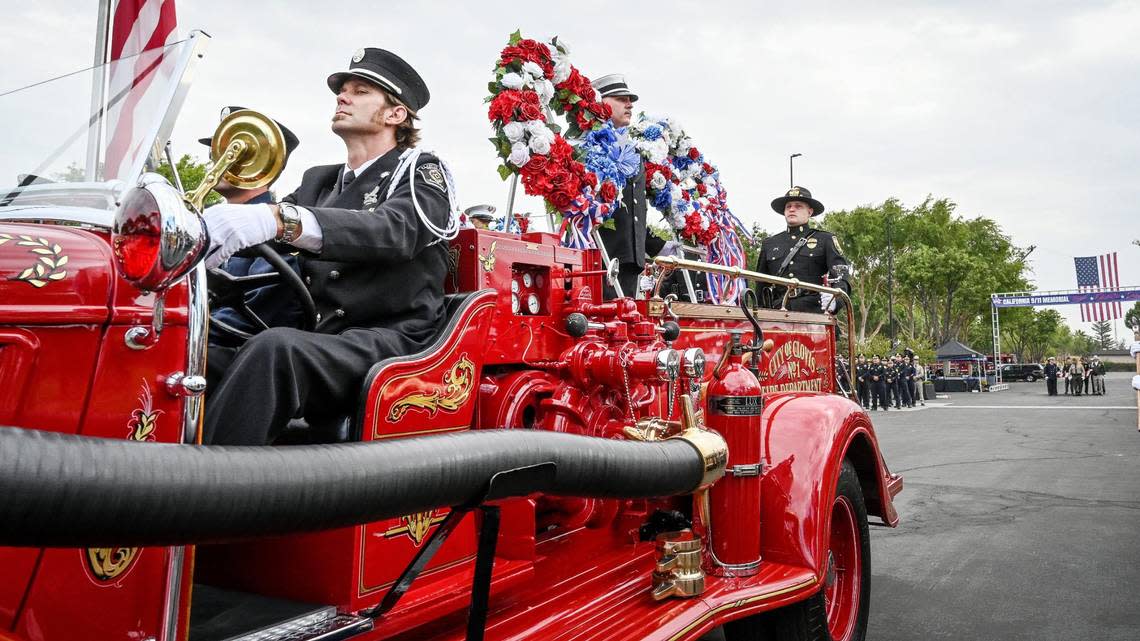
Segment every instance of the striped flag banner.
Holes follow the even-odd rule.
[[[1074,258],[1078,290],[1114,290],[1120,287],[1117,258],[1117,252],[1095,256]],[[1096,322],[1120,318],[1124,315],[1121,302],[1099,302],[1080,305],[1082,322]]]
[[[108,140],[105,153],[104,177],[109,178],[126,178],[132,161],[140,150],[132,147],[147,141],[135,128],[149,125],[142,116],[145,112],[145,103],[148,99],[146,89],[163,60],[161,49],[176,40],[175,0],[115,0],[112,4],[109,50],[111,65],[108,95],[115,96],[130,92],[126,99],[109,106],[108,121]],[[158,50],[152,55],[139,55],[152,50]]]

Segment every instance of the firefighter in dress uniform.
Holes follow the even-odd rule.
[[[859,354],[857,358],[856,371],[857,393],[861,406],[865,409],[870,407],[869,391],[870,387],[868,379],[868,374],[869,364],[863,354]]]
[[[303,312],[297,300],[288,293],[286,286],[279,284],[271,284],[252,290],[245,295],[245,305],[264,322],[270,326],[299,326]],[[256,333],[260,328],[234,307],[222,307],[212,311],[209,335],[209,343],[235,346],[239,344],[233,334],[222,330],[221,325],[246,333]],[[222,178],[213,190],[224,197],[227,204],[272,204],[276,202],[269,185],[246,190],[234,186]],[[231,256],[221,268],[236,277],[275,273],[275,268],[262,257]],[[287,165],[289,156],[299,146],[299,140],[293,132],[279,122],[275,121],[283,134]],[[298,259],[294,252],[287,252],[282,257],[294,271],[299,272]],[[240,106],[227,106],[220,111],[220,121],[234,112],[246,109]],[[198,139],[200,143],[209,148],[212,144],[212,137]]]
[[[278,327],[259,333],[238,349],[211,348],[208,357],[209,386],[203,437],[208,444],[266,444],[294,417],[344,413],[354,406],[367,371],[381,359],[412,353],[426,347],[444,325],[443,281],[447,272],[447,241],[459,225],[448,172],[438,157],[416,150],[420,132],[414,124],[430,96],[426,85],[414,68],[395,54],[375,47],[356,51],[347,70],[329,75],[327,85],[337,98],[331,128],[345,143],[348,162],[311,168],[305,172],[299,188],[276,205],[221,205],[208,209],[205,218],[212,242],[205,263],[215,267],[243,248],[273,240],[291,245],[301,252],[301,272],[318,310],[315,332]]]
[[[889,410],[886,387],[886,380],[887,368],[881,361],[880,356],[876,354],[873,356],[871,364],[868,369],[868,374],[870,381],[872,401],[872,409],[881,409],[885,411]]]
[[[826,275],[828,285],[850,293],[850,287],[847,281],[850,267],[843,255],[839,240],[831,233],[808,226],[808,219],[824,212],[824,205],[813,197],[808,189],[796,186],[789,190],[784,196],[774,199],[771,204],[774,211],[783,215],[787,224],[787,230],[764,239],[757,262],[756,271],[784,278],[794,279],[822,286]],[[837,303],[831,295],[805,290],[794,291],[787,304],[787,310],[809,312],[835,312]],[[758,294],[762,305],[777,309],[781,308],[785,291],[784,287],[760,283]]]
[[[609,259],[618,259],[619,269],[618,280],[624,295],[630,297],[639,297],[640,278],[645,266],[647,256],[657,256],[667,244],[649,230],[647,222],[647,200],[644,166],[640,159],[638,170],[633,178],[623,188],[620,202],[612,217],[614,229],[600,228],[599,232]],[[623,74],[610,74],[595,79],[592,84],[604,103],[610,106],[612,111],[611,124],[622,133],[632,120],[632,106],[639,98],[629,88]],[[606,283],[604,295],[608,299],[616,298],[616,292]]]

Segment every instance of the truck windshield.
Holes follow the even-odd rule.
[[[39,206],[73,206],[112,209],[116,199],[105,196],[134,184],[144,169],[148,156],[160,152],[183,100],[187,86],[182,80],[198,46],[208,37],[196,31],[190,38],[109,63],[18,88],[0,91],[0,150],[0,208]]]

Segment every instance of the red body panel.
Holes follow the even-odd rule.
[[[849,455],[861,473],[871,512],[896,523],[891,497],[899,484],[881,461],[868,417],[854,403],[833,394],[834,320],[821,315],[763,312],[759,321],[775,348],[760,358],[759,390],[724,380],[724,393],[762,393],[763,413],[739,424],[708,421],[730,438],[730,466],[762,462],[764,474],[726,493],[730,485],[714,486],[721,513],[735,516],[712,535],[719,554],[733,561],[763,557],[755,576],[710,577],[700,598],[652,601],[653,543],[639,541],[638,530],[655,510],[691,511],[691,498],[626,501],[537,496],[503,502],[487,639],[693,639],[726,621],[802,599],[819,589],[829,510],[841,459]],[[653,324],[663,316],[661,302],[601,303],[598,253],[564,249],[548,233],[522,236],[464,229],[452,243],[448,292],[493,290],[476,295],[452,333],[432,352],[387,363],[367,388],[361,405],[364,441],[447,431],[502,427],[564,431],[618,439],[634,418],[677,416],[658,377],[654,356],[666,346]],[[180,442],[183,401],[165,392],[165,377],[186,367],[188,303],[185,281],[166,292],[166,326],[156,346],[138,352],[127,347],[123,334],[133,326],[150,326],[155,299],[115,277],[105,235],[63,227],[0,224],[0,233],[47,239],[46,250],[67,249],[69,274],[40,286],[6,279],[29,258],[25,247],[0,246],[0,376],[0,411],[0,423],[108,437]],[[95,577],[87,550],[17,550],[0,548],[0,628],[12,628],[22,640],[161,638],[172,550],[163,548],[115,552],[98,557],[119,572],[109,579]],[[330,604],[350,613],[375,605],[448,512],[437,510],[350,528],[197,549],[193,580],[290,599]],[[384,615],[363,639],[460,639],[470,598],[478,521],[468,515],[393,612]],[[727,344],[727,329],[752,327],[732,308],[675,304],[683,331],[672,348],[702,347],[712,367]],[[182,599],[173,612],[180,638],[186,634],[193,548],[183,563]],[[576,340],[564,324],[569,312],[581,312],[606,328]]]

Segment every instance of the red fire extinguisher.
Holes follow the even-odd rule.
[[[732,330],[728,356],[716,368],[707,389],[707,427],[719,433],[728,444],[728,463],[725,476],[710,489],[708,523],[709,547],[712,563],[709,572],[721,576],[748,576],[758,573],[761,557],[761,541],[760,528],[762,453],[761,428],[762,397],[760,384],[756,375],[742,364],[745,349],[741,341],[742,330]]]

